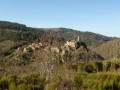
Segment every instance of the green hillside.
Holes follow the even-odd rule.
[[[51,28],[47,29],[41,28],[32,28],[22,24],[3,21],[0,21],[0,90],[120,90],[120,72],[119,74],[120,68],[120,52],[119,47],[120,42],[118,38],[109,37],[102,35],[90,32],[83,32],[70,29],[62,28]],[[77,40],[77,36],[80,36],[80,40]]]
[[[43,31],[33,28],[27,27],[26,25],[15,23],[3,21],[0,21],[0,41],[8,40],[21,41],[26,41],[30,42],[37,39],[39,37],[43,34]]]

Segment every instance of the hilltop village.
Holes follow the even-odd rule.
[[[24,52],[32,52],[36,50],[41,49],[41,48],[45,50],[43,51],[50,51],[56,53],[61,53],[63,56],[66,52],[70,51],[74,51],[79,49],[88,51],[87,45],[83,42],[80,41],[80,37],[78,36],[77,40],[69,40],[65,42],[63,46],[59,47],[55,46],[51,47],[53,46],[45,46],[40,42],[31,43],[30,45],[24,47],[20,47],[19,46],[18,51],[21,50]]]

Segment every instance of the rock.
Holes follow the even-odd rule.
[[[34,50],[30,47],[27,47],[23,49],[23,52],[32,52]]]
[[[48,46],[44,48],[44,51],[49,52],[47,51],[51,51],[50,46],[49,48]]]
[[[43,46],[42,43],[39,43],[39,46]]]
[[[24,47],[23,52],[28,52],[27,48],[25,48]]]
[[[56,47],[51,47],[51,51],[55,53],[59,53],[60,51],[60,49]]]
[[[23,52],[31,52],[35,50],[37,50],[43,45],[40,43],[31,43],[33,44],[29,45],[23,49]]]
[[[20,47],[19,46],[17,50],[20,51]]]

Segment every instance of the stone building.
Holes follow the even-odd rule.
[[[80,40],[80,35],[79,37],[78,35],[77,40],[70,40],[66,42],[64,46],[69,47],[76,48],[74,49],[82,48],[87,50],[88,52],[87,45],[85,43]]]
[[[77,47],[77,43],[80,42],[80,37],[78,36],[77,40],[70,40],[66,41],[65,46],[69,46],[75,48]]]

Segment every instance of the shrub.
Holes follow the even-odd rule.
[[[60,76],[53,76],[51,79],[50,83],[45,86],[45,90],[54,90],[60,88],[61,84],[60,83],[61,81],[62,83],[61,78]]]
[[[119,64],[115,61],[113,61],[112,60],[110,69],[115,71],[119,68]]]
[[[74,77],[74,80],[76,87],[80,88],[81,86],[82,88],[83,81],[83,77],[81,73],[76,73]]]
[[[24,83],[22,84],[18,84],[17,89],[18,90],[27,90],[27,88],[25,84]]]
[[[1,79],[0,82],[0,88],[2,88],[2,90],[7,89],[8,89],[9,85],[6,77],[5,77]]]
[[[35,89],[36,88],[43,89],[44,88],[45,80],[44,78],[41,78],[39,74],[30,74],[32,75],[28,75],[22,78],[23,79],[23,83],[29,87],[27,88],[34,88]],[[37,90],[38,89],[36,89],[36,90]]]
[[[95,72],[94,71],[93,65],[88,63],[89,64],[85,64],[85,69],[84,70],[89,73]]]
[[[54,90],[58,87],[57,86],[55,82],[51,82],[51,83],[46,85],[45,88],[45,90]]]
[[[71,63],[68,65],[68,69],[71,69],[77,71],[78,69],[78,64],[76,63]]]
[[[103,64],[103,70],[106,71],[110,71],[111,63],[110,61],[104,61]]]
[[[11,83],[9,86],[9,90],[16,90],[17,89],[15,83]]]
[[[101,61],[94,61],[93,64],[94,69],[98,72],[103,70],[103,66]]]

